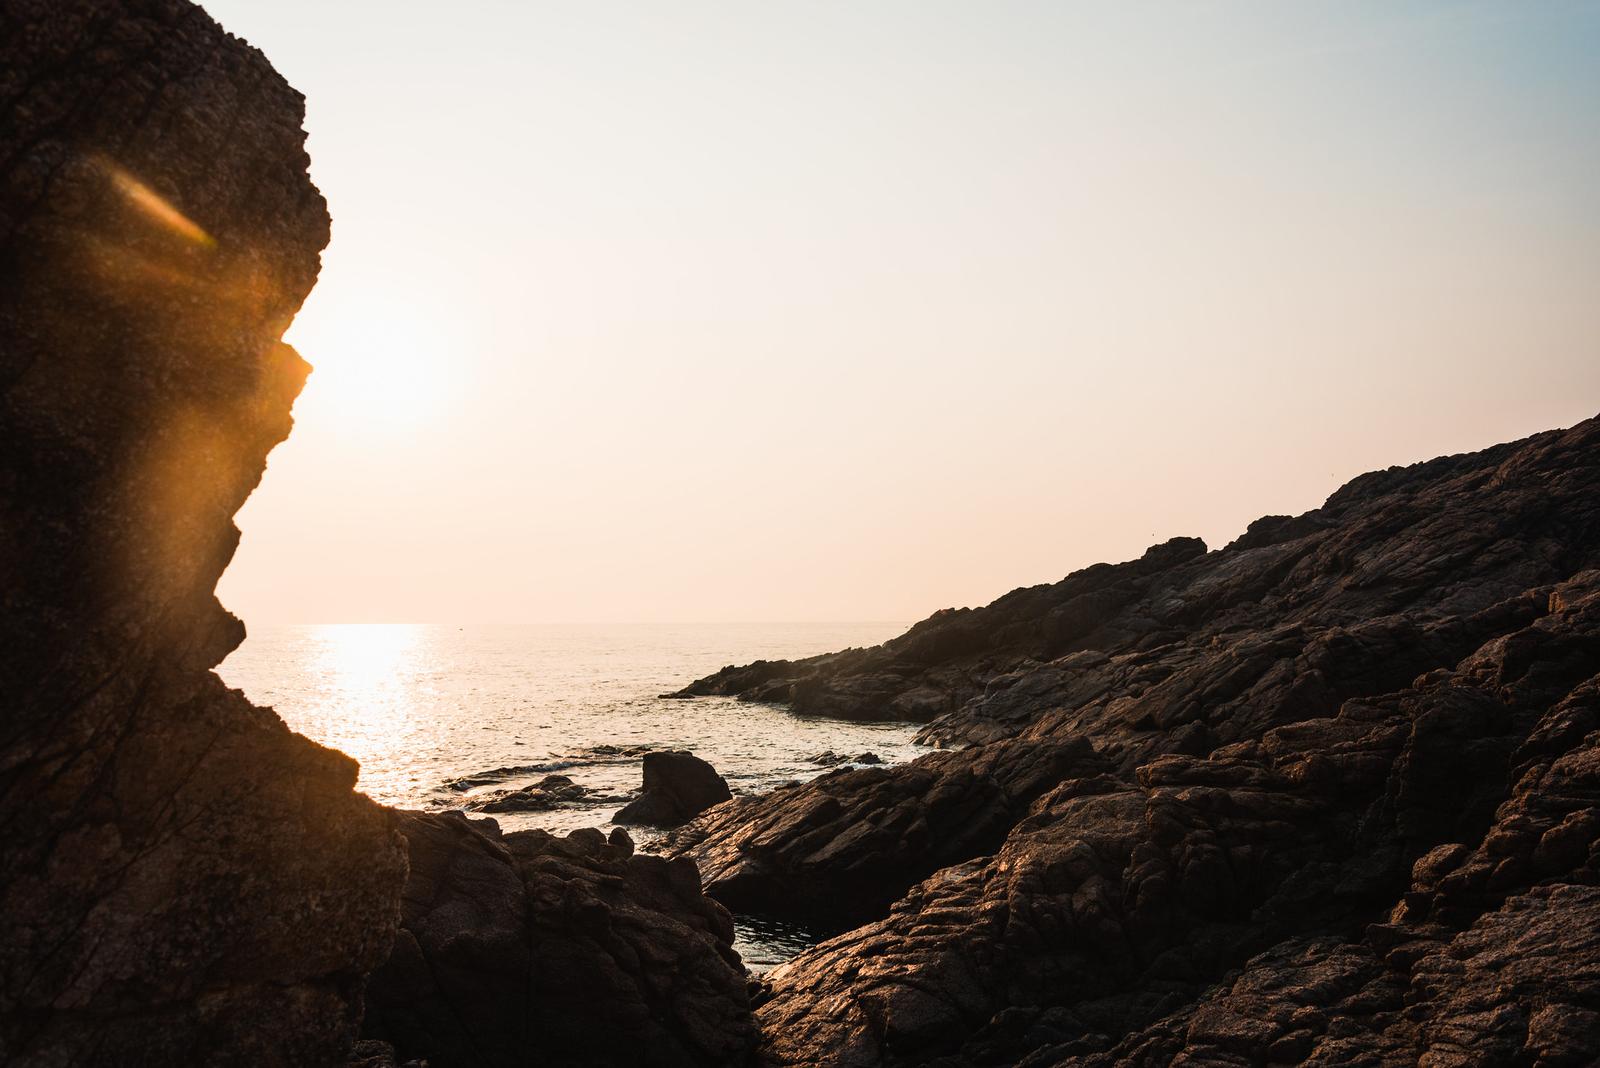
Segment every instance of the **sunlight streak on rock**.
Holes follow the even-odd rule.
[[[216,240],[201,227],[148,186],[115,164],[105,163],[105,168],[114,187],[132,206],[157,223],[194,244],[208,249],[216,246]]]

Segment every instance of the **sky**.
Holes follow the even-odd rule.
[[[287,337],[316,368],[261,487],[238,515],[244,541],[218,593],[246,622],[646,622],[914,620],[1189,534],[1220,548],[1257,516],[1307,511],[1353,475],[1573,424],[1600,411],[1600,2],[1155,3],[625,0],[210,0],[203,5],[305,92],[312,170],[334,217],[321,280]]]

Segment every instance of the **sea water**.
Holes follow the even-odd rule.
[[[660,697],[727,664],[805,656],[880,642],[906,629],[899,623],[726,625],[501,625],[355,624],[259,626],[218,669],[223,679],[256,702],[273,707],[292,729],[356,758],[361,766],[358,788],[383,804],[434,810],[464,807],[496,790],[515,789],[559,772],[587,791],[582,800],[552,811],[494,814],[504,830],[538,827],[560,834],[583,826],[610,830],[612,816],[640,786],[642,753],[651,749],[689,749],[713,764],[736,794],[761,793],[784,781],[809,778],[828,770],[809,759],[826,750],[847,758],[870,751],[889,764],[911,759],[922,751],[911,743],[916,727],[901,723],[859,723],[795,715],[782,708],[721,698],[673,700]],[[787,958],[813,940],[803,928],[741,918],[737,947],[750,967],[759,970]],[[649,832],[629,828],[640,845],[648,844]]]

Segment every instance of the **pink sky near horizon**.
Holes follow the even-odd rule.
[[[618,2],[417,2],[201,0],[223,25],[258,46],[307,98],[312,170],[335,218],[322,278],[288,337],[317,369],[296,407],[297,426],[238,520],[245,537],[218,596],[247,622],[645,622],[917,619],[1191,534],[1218,548],[1259,515],[1307,511],[1354,475],[1573,424],[1600,405],[1600,3],[1073,4]]]

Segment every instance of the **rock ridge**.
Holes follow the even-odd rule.
[[[789,883],[834,906],[839,935],[767,974],[756,1000],[765,1063],[776,1065],[1157,1065],[1182,1064],[1578,1065],[1600,1057],[1600,609],[1600,419],[1500,446],[1358,477],[1306,516],[1262,518],[1221,551],[1178,538],[1127,564],[1090,567],[1055,584],[1014,591],[985,608],[938,613],[882,647],[723,671],[684,690],[789,702],[797,711],[924,719],[923,739],[950,747],[897,767],[832,773],[805,785],[719,805],[664,840],[666,852],[699,861],[711,893],[739,910],[795,911]],[[940,804],[976,835],[928,835]]]

